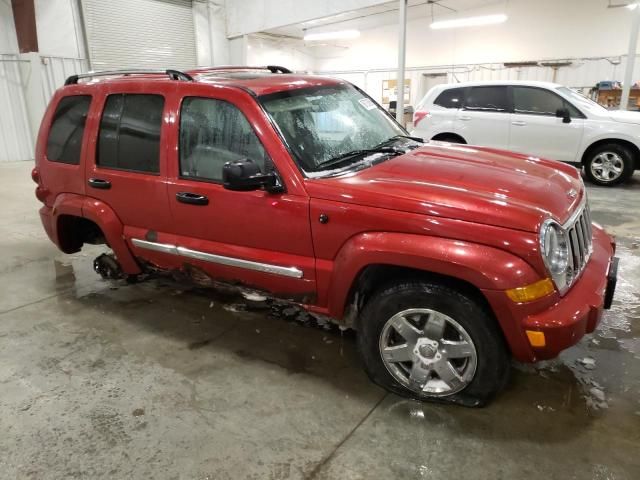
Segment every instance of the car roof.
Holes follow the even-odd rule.
[[[260,72],[256,73],[246,72],[222,72],[198,73],[196,70],[193,74],[195,81],[217,85],[225,85],[233,87],[238,87],[249,90],[258,96],[285,91],[309,87],[332,86],[348,83],[343,80],[327,77],[303,74],[275,74]]]
[[[451,83],[438,85],[433,88],[438,88],[441,90],[452,88],[471,87],[478,86],[507,86],[511,85],[520,86],[526,86],[539,87],[553,89],[563,86],[556,83],[541,81],[507,80],[500,80],[498,81],[482,81]]]
[[[172,70],[162,71],[127,70],[108,72],[91,72],[70,77],[64,85],[80,84],[89,86],[119,83],[170,83],[178,80],[183,81],[192,81],[197,84],[207,84],[218,87],[223,86],[247,90],[252,94],[257,96],[309,87],[333,86],[348,84],[344,80],[328,77],[303,74],[270,72],[266,67],[217,67],[189,70],[182,72]]]

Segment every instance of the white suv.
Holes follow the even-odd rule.
[[[640,112],[610,111],[572,90],[557,84],[542,82],[477,82],[440,85],[433,87],[418,105],[414,114],[414,135],[425,139],[488,146],[570,163],[579,167],[584,166],[587,178],[597,185],[612,186],[626,181],[640,165]]]

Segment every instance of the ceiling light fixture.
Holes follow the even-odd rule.
[[[496,15],[492,15],[472,17],[432,22],[430,26],[433,29],[439,29],[456,28],[472,26],[482,26],[503,23],[509,18],[504,14],[498,14]]]
[[[304,33],[304,41],[324,41],[328,40],[349,39],[354,39],[360,36],[360,30],[343,30],[341,31],[336,31],[313,33]]]
[[[633,3],[631,4],[625,5],[626,8],[630,10],[634,10],[638,5],[637,3]]]

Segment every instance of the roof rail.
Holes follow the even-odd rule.
[[[81,74],[72,75],[67,78],[64,85],[70,85],[77,84],[79,79],[104,76],[124,75],[122,76],[145,74],[154,74],[167,75],[172,80],[193,81],[193,78],[189,75],[180,71],[171,69],[163,70],[151,70],[129,69],[125,69],[121,70],[104,71],[94,72],[89,72]]]
[[[200,73],[211,72],[238,71],[265,70],[267,70],[272,73],[290,74],[293,73],[291,70],[285,67],[275,65],[257,66],[247,66],[229,65],[224,66],[218,66],[195,68],[192,72]]]

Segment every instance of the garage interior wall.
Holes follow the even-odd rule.
[[[576,88],[587,89],[602,80],[622,80],[631,22],[630,10],[623,8],[608,9],[605,0],[537,0],[510,0],[460,12],[458,18],[501,13],[508,14],[508,20],[503,24],[480,27],[439,30],[432,30],[429,26],[432,20],[429,5],[422,3],[410,8],[407,30],[407,78],[411,79],[411,104],[416,105],[429,84],[428,75],[444,73],[448,82],[475,80],[531,80],[554,81]],[[274,44],[278,45],[278,58],[285,62],[288,58],[295,69],[338,76],[358,84],[375,98],[381,100],[382,80],[396,78],[397,50],[397,9],[388,13],[354,21],[334,22],[329,26],[315,28],[311,31],[359,29],[362,35],[356,40],[325,42],[319,45],[278,35],[278,29],[249,36],[249,55],[254,64],[263,64],[274,57]],[[541,66],[504,67],[504,62],[570,62],[567,66],[556,68]],[[456,17],[439,13],[435,20],[446,20]],[[640,71],[637,60],[635,79]],[[303,24],[301,28],[313,28]]]

